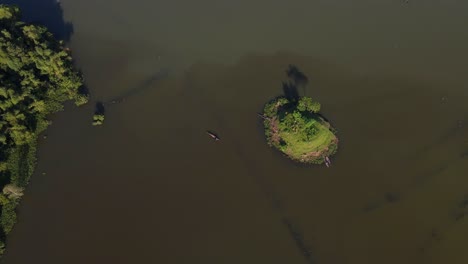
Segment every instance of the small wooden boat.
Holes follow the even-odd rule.
[[[220,139],[215,133],[208,131],[205,132],[214,140],[217,141],[221,140]]]
[[[257,115],[263,119],[267,119],[267,117],[266,117],[262,114],[261,113],[257,113]]]
[[[261,118],[265,120],[270,120],[272,119],[268,117],[263,114],[259,113],[256,114]]]
[[[329,168],[331,166],[331,162],[328,156],[324,158],[325,165]]]

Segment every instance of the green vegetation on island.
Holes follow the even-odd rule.
[[[338,139],[335,134],[335,130],[331,126],[319,113],[321,106],[319,102],[314,101],[309,97],[299,97],[294,84],[283,84],[290,90],[294,90],[294,96],[283,96],[276,98],[265,105],[263,115],[265,130],[265,134],[269,145],[278,149],[293,160],[305,163],[321,164],[326,162],[326,158],[336,153],[338,146]]]
[[[74,100],[77,106],[88,102],[88,97],[83,86],[82,76],[73,68],[72,59],[63,42],[55,40],[52,34],[45,27],[20,21],[20,9],[14,6],[0,5],[0,188],[2,192],[0,196],[1,213],[0,218],[0,255],[4,251],[6,235],[10,232],[16,221],[15,209],[35,167],[36,159],[36,142],[39,134],[46,129],[50,122],[46,116],[63,109],[63,102],[67,100]]]
[[[100,114],[94,114],[93,116],[93,120],[92,124],[93,126],[102,125],[104,121],[105,117],[104,115]]]
[[[97,102],[95,108],[96,109],[94,114],[93,116],[93,120],[92,125],[94,126],[98,126],[103,124],[104,123],[105,115],[104,116],[105,112],[104,104],[101,102]]]

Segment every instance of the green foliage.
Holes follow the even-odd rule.
[[[8,169],[10,177],[11,182],[16,185],[20,187],[25,187],[33,173],[36,163],[36,144],[34,140],[28,144],[21,145],[17,146],[11,150],[8,160]]]
[[[265,134],[269,144],[277,148],[286,154],[291,158],[302,162],[315,163],[320,164],[324,162],[323,157],[332,155],[336,152],[338,140],[334,134],[330,125],[317,114],[320,109],[320,104],[307,97],[303,97],[297,101],[290,101],[283,97],[279,97],[265,105],[263,116],[264,116]]]
[[[0,241],[0,255],[3,255],[5,251],[5,243],[2,241]]]
[[[83,86],[82,76],[73,68],[71,56],[65,51],[62,43],[55,40],[45,27],[36,25],[28,24],[19,21],[19,10],[15,7],[0,5],[0,80],[0,132],[2,136],[0,142],[7,150],[10,146],[27,144],[35,139],[37,124],[49,114],[61,110],[63,100],[74,100],[77,105],[86,104],[88,97],[78,91]]]
[[[302,115],[300,111],[295,111],[291,113],[285,113],[284,117],[279,120],[279,128],[281,132],[294,133],[298,139],[302,141],[306,141],[310,140],[317,134],[318,130],[317,125],[317,121],[313,118]]]
[[[0,5],[0,20],[16,19],[19,17],[20,11],[18,7],[14,6],[12,6],[2,5],[4,4]]]
[[[89,100],[89,96],[86,94],[77,94],[74,99],[75,100],[75,104],[78,106],[80,106],[86,104]]]
[[[63,102],[67,100],[74,100],[77,105],[81,105],[87,102],[88,96],[81,92],[83,85],[83,78],[73,67],[72,58],[61,42],[55,40],[50,32],[42,26],[20,22],[20,10],[16,7],[4,5],[0,5],[0,179],[3,192],[0,196],[0,204],[2,208],[0,223],[4,234],[10,232],[16,220],[15,208],[22,194],[23,188],[27,185],[35,167],[36,159],[36,142],[38,134],[48,126],[49,122],[46,117],[50,114],[63,109]],[[4,242],[0,240],[0,254],[4,247]]]
[[[102,125],[104,121],[105,117],[103,114],[94,114],[93,118],[93,122],[92,124],[93,126]]]
[[[320,110],[321,106],[319,102],[315,102],[309,97],[302,97],[298,102],[297,109],[302,112],[306,112],[305,111],[313,113],[318,113]]]
[[[5,234],[8,234],[12,229],[14,225],[17,221],[17,217],[16,214],[15,209],[17,205],[17,201],[10,201],[2,206],[1,214],[0,219],[0,224]]]
[[[10,202],[10,200],[2,193],[0,193],[0,205],[2,206]]]

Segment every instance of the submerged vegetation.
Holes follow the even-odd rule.
[[[76,105],[82,105],[88,101],[88,95],[84,92],[82,76],[73,67],[72,58],[62,42],[55,40],[53,36],[45,27],[26,23],[20,21],[20,9],[14,6],[0,5],[0,188],[4,191],[0,195],[1,214],[0,219],[0,254],[4,249],[5,237],[11,230],[16,221],[15,209],[22,194],[23,189],[27,185],[35,167],[36,157],[36,143],[38,134],[45,130],[50,123],[47,119],[48,115],[63,109],[63,102],[67,100],[74,100]]]
[[[309,97],[299,97],[296,88],[297,82],[292,83],[287,83],[283,84],[286,95],[276,98],[265,105],[263,114],[266,137],[269,145],[275,147],[292,159],[300,162],[309,163],[320,164],[324,163],[326,158],[336,153],[338,145],[338,139],[335,134],[335,130],[331,126],[319,113],[321,107],[320,103],[313,100]],[[291,68],[287,72],[291,72]]]

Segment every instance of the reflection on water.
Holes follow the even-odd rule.
[[[75,30],[71,44],[92,94],[108,103],[130,98],[106,111],[106,123],[98,129],[89,126],[91,108],[71,108],[55,116],[46,141],[40,143],[38,172],[47,171],[46,176],[35,175],[21,205],[19,223],[9,238],[9,249],[4,259],[5,263],[283,263],[300,263],[463,264],[468,262],[464,246],[467,242],[466,193],[468,184],[466,154],[467,83],[460,68],[465,62],[468,37],[465,31],[467,4],[433,1],[404,3],[396,1],[372,2],[248,1],[225,2],[219,1],[183,2],[104,0],[95,5],[91,0],[63,0],[62,5]],[[341,143],[333,168],[298,165],[266,146],[261,123],[256,114],[269,99],[280,94],[288,65],[295,65],[308,79],[308,85],[298,92],[321,101],[324,113],[338,130]],[[223,140],[216,143],[206,136],[205,130],[215,130]]]

